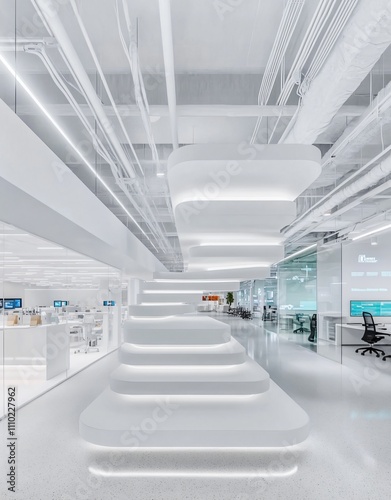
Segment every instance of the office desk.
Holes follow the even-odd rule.
[[[364,326],[360,325],[350,324],[336,324],[335,327],[336,337],[335,341],[336,345],[351,345],[355,346],[363,344],[361,340],[365,330]],[[391,338],[387,336],[391,334],[391,325],[386,325],[387,329],[382,331],[377,325],[376,335],[382,336],[382,334],[386,334],[384,339],[378,342],[377,345],[383,345],[391,343]]]

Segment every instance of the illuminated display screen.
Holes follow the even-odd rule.
[[[371,314],[376,317],[391,317],[391,301],[361,301],[355,300],[350,302],[350,317],[361,317],[363,312],[367,312]]]

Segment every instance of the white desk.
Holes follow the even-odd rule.
[[[46,380],[52,378],[69,369],[70,360],[69,343],[69,334],[67,333],[66,324],[45,325],[33,327],[26,325],[19,325],[7,327],[2,327],[0,330],[4,337],[4,363],[7,365],[46,365]]]
[[[361,339],[364,333],[365,328],[361,325],[357,324],[335,324],[336,340],[336,345],[358,345],[362,343]],[[380,336],[385,333],[387,334],[391,334],[391,325],[386,325],[387,329],[383,331],[378,325],[376,328],[376,334]],[[391,337],[385,335],[385,338],[377,343],[376,345],[389,344],[391,340]]]

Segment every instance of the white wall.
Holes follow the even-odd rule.
[[[25,293],[25,286],[21,284],[8,282],[4,282],[3,286],[0,290],[1,290],[1,297],[8,298],[22,298],[23,304],[24,307]]]
[[[378,245],[372,246],[370,238],[344,244],[342,254],[342,279],[343,283],[342,304],[342,312],[343,316],[350,317],[350,300],[391,300],[391,233],[380,234],[377,238]],[[358,321],[357,318],[351,318],[352,321]]]

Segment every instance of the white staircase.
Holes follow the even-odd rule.
[[[194,314],[194,306],[175,302],[178,288],[172,287],[175,303],[166,290],[158,296],[158,286],[153,285],[155,303],[144,300],[144,292],[139,298],[142,303],[129,307],[130,318],[124,325],[124,342],[119,351],[120,366],[110,375],[110,386],[80,415],[80,434],[88,441],[102,446],[141,447],[277,447],[292,445],[302,441],[308,436],[309,422],[307,414],[285,393],[271,381],[267,372],[247,356],[244,349],[230,334],[229,326],[210,317]]]

